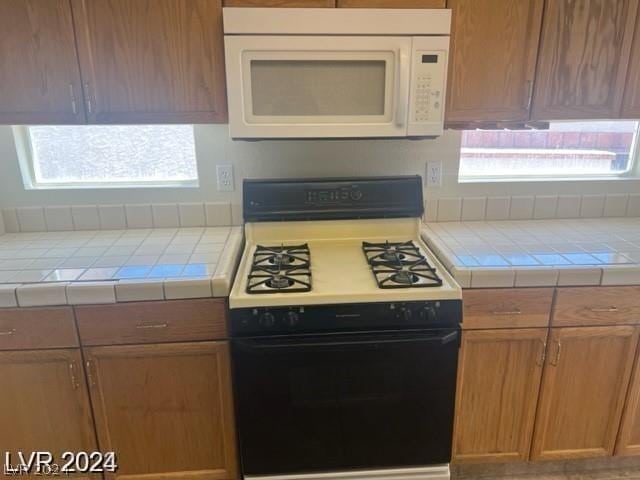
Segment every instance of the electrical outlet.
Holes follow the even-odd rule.
[[[216,165],[217,183],[217,191],[234,191],[233,165]]]
[[[427,187],[438,187],[442,186],[442,161],[428,161],[427,164]]]

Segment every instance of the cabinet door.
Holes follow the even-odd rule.
[[[69,0],[0,0],[0,30],[2,37],[0,44],[0,123],[26,124],[47,123],[76,123],[85,121],[82,100],[81,84],[75,44],[71,10]]]
[[[445,8],[445,0],[337,0],[337,7],[354,8],[413,8],[417,9],[424,8]]]
[[[60,454],[66,451],[96,451],[96,443],[80,352],[76,349],[59,350],[0,352],[0,383],[2,390],[0,397],[0,450],[11,452],[16,464],[15,453],[20,450],[27,455],[35,451],[51,451],[59,464]]]
[[[303,8],[307,7],[309,8],[314,7],[318,8],[327,7],[331,8],[335,7],[335,0],[224,0],[224,7],[278,7]]]
[[[532,115],[534,119],[543,120],[617,118],[620,113],[632,38],[639,0],[547,0],[544,17]]]
[[[525,461],[528,457],[533,431],[534,419],[544,359],[547,328],[519,329],[464,331],[459,362],[453,449],[453,461],[458,462]]]
[[[623,104],[622,115],[623,118],[640,118],[640,10],[636,23],[635,35],[631,51],[632,51],[631,60],[629,67],[627,80]]]
[[[89,123],[197,123],[226,121],[226,107],[221,6],[221,0],[72,0]]]
[[[103,450],[116,452],[119,469],[113,477],[123,479],[144,476],[149,480],[159,479],[223,480],[236,478],[237,474],[228,344],[223,342],[192,343],[96,347],[85,350],[92,403],[94,410],[99,443]]]
[[[626,455],[640,455],[640,361],[637,356],[628,392],[621,424],[615,450],[615,454],[619,456]],[[640,355],[640,349],[637,354]]]
[[[551,329],[538,409],[531,459],[563,459],[612,455],[635,353],[638,335],[635,327],[629,326],[611,327],[584,327]]]
[[[523,121],[528,120],[541,25],[543,0],[448,0],[448,7],[452,9],[452,31],[446,118],[447,122],[499,121]]]

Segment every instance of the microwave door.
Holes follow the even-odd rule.
[[[405,37],[326,37],[227,36],[225,40],[230,131],[233,138],[400,137],[407,135],[412,39]]]

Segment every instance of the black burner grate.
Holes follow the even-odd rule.
[[[290,293],[311,291],[310,251],[307,244],[300,245],[267,247],[258,245],[255,250],[246,288],[247,293],[254,294],[281,293],[285,292]]]

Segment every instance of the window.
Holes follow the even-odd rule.
[[[551,122],[548,130],[508,130],[501,131],[473,130],[463,131],[459,173],[460,181],[476,181],[534,179],[566,179],[620,177],[627,176],[633,173],[637,156],[640,122],[630,121],[610,121],[566,122]]]
[[[131,186],[197,186],[198,182],[193,125],[89,126],[35,126],[14,128],[23,176],[26,188],[126,187]]]

